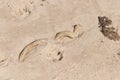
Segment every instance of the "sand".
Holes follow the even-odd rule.
[[[98,23],[98,16],[105,16],[109,17],[112,21],[112,25],[117,29],[120,35],[120,27],[119,29],[120,23],[120,1],[118,0],[61,0],[0,0],[0,80],[120,80],[120,41],[111,40],[104,36],[100,31]],[[80,31],[80,35],[83,31],[83,34],[77,37],[73,38],[67,37],[61,42],[57,42],[54,38],[57,32],[68,31],[73,32],[73,26],[77,24],[81,24]],[[37,39],[46,40],[47,45],[39,45],[34,49],[30,51],[28,55],[23,62],[19,61],[18,57],[25,46]]]

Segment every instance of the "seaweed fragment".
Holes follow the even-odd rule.
[[[117,30],[116,32],[114,27],[109,27],[109,25],[112,25],[112,19],[111,21],[108,17],[104,16],[102,17],[98,16],[98,18],[99,24],[98,22],[99,26],[97,27],[99,27],[101,32],[102,32],[103,35],[111,40],[118,41],[120,38],[119,33],[118,35]]]

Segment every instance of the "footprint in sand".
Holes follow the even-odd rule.
[[[8,5],[11,15],[18,18],[24,18],[30,15],[34,7],[34,1],[30,0],[10,0],[8,3]]]
[[[42,50],[41,49],[42,56],[43,54],[45,58],[54,62],[62,60],[63,56],[64,49],[63,49],[62,45],[58,44],[50,43],[48,43],[46,47]]]
[[[80,24],[77,24],[73,26],[73,31],[64,31],[58,32],[55,36],[55,41],[60,42],[61,43],[66,42],[67,39],[70,39],[68,41],[76,38],[81,36],[83,33],[81,29],[82,28]]]
[[[29,53],[39,45],[42,46],[46,46],[47,44],[47,40],[41,39],[37,39],[39,40],[36,40],[32,42],[25,46],[21,52],[20,53],[18,58],[20,62],[22,62],[28,57]]]
[[[20,53],[18,58],[19,62],[24,62],[30,54],[30,52],[39,46],[44,46],[44,47],[41,51],[42,54],[40,54],[46,58],[46,59],[51,60],[55,62],[56,61],[60,61],[63,57],[62,51],[63,52],[61,48],[62,48],[59,44],[57,45],[58,44],[49,43],[48,40],[42,39],[38,39],[40,40],[36,40],[32,42],[25,46],[21,52]]]
[[[0,68],[2,66],[3,67],[7,66],[9,64],[10,60],[10,58],[6,57],[1,57],[0,60]]]

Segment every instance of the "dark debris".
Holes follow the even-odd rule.
[[[111,21],[108,17],[104,16],[102,17],[98,16],[98,18],[99,24],[98,22],[100,30],[103,34],[103,35],[111,40],[118,41],[120,38],[119,34],[117,32],[117,30],[116,32],[114,27],[109,27],[109,25],[112,25],[112,19]],[[107,26],[107,27],[106,28],[106,26]]]

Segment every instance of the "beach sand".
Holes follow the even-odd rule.
[[[105,16],[109,17],[112,21],[112,26],[116,28],[120,34],[120,6],[120,0],[113,1],[115,0],[0,0],[0,80],[120,80],[120,41],[111,40],[103,35],[100,30],[98,22],[98,16]],[[25,46],[38,39],[46,41],[47,45],[39,45],[29,52],[27,56],[24,61],[20,62],[18,57]],[[62,42],[58,42],[55,40],[55,36],[58,32],[67,31],[73,34],[73,26],[80,23],[80,36],[75,37],[67,36]]]

